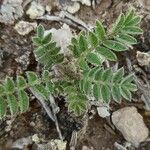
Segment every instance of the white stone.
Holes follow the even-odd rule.
[[[0,7],[0,22],[2,23],[9,24],[13,24],[15,20],[21,17],[22,17],[23,13],[23,9],[22,4],[23,0],[3,0],[3,1]]]
[[[105,118],[109,116],[110,116],[109,108],[107,107],[101,106],[103,107],[97,107],[98,115],[103,118]]]
[[[71,0],[74,1],[81,2],[82,4],[87,6],[91,6],[91,0]]]
[[[123,135],[126,140],[132,144],[134,145],[132,146],[138,147],[140,143],[146,140],[149,134],[149,130],[148,129],[145,125],[143,119],[143,117],[138,113],[136,108],[134,107],[126,107],[121,109],[120,109],[112,114],[112,121],[113,123],[116,127]]]
[[[12,144],[11,148],[14,149],[24,149],[24,145],[25,146],[32,144],[32,141],[30,135],[29,137],[23,138],[21,138],[17,140]]]
[[[73,36],[69,26],[65,24],[64,24],[61,29],[57,29],[53,28],[51,30],[47,30],[45,31],[45,35],[46,35],[51,32],[52,34],[52,38],[57,44],[57,45],[61,47],[61,53],[64,53],[64,55],[69,55],[67,54],[71,51],[68,50],[68,47],[71,41],[71,39]]]
[[[27,16],[28,14],[31,19],[35,19],[39,17],[44,15],[45,11],[44,5],[43,7],[41,4],[34,1],[33,1],[30,6],[28,10],[26,12]]]
[[[140,66],[149,66],[150,68],[150,52],[148,53],[146,53],[138,51],[137,52],[136,58]]]
[[[73,14],[79,11],[80,9],[80,4],[78,2],[74,2],[72,5],[68,5],[66,8],[69,13]]]
[[[37,23],[35,22],[30,23],[30,22],[23,21],[19,21],[15,26],[14,29],[21,35],[25,35],[29,33],[33,30],[36,29],[37,25]]]

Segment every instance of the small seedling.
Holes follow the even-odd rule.
[[[81,32],[77,37],[72,38],[69,48],[73,55],[69,55],[70,59],[68,61],[64,53],[60,53],[61,47],[58,47],[56,43],[52,39],[52,34],[50,33],[46,35],[44,33],[45,30],[42,25],[39,25],[37,29],[37,35],[33,38],[33,42],[36,47],[37,48],[33,51],[37,61],[43,66],[43,71],[40,77],[35,72],[27,71],[26,74],[26,78],[18,75],[16,81],[9,77],[6,77],[4,83],[0,85],[0,118],[4,118],[8,106],[12,115],[19,113],[17,112],[22,113],[28,110],[29,104],[29,98],[26,90],[32,91],[33,95],[35,91],[39,96],[46,100],[49,99],[49,95],[54,95],[61,94],[65,97],[67,106],[69,111],[73,112],[77,115],[81,115],[86,111],[88,102],[92,99],[96,101],[100,101],[104,103],[110,103],[112,99],[116,102],[121,103],[121,100],[124,99],[131,101],[132,97],[130,93],[136,91],[136,86],[133,82],[133,74],[125,75],[123,67],[119,69],[114,71],[111,67],[107,69],[104,64],[107,61],[116,62],[117,58],[116,54],[123,52],[128,50],[132,45],[137,43],[137,40],[135,38],[136,35],[142,34],[142,30],[138,27],[141,20],[140,17],[135,15],[134,11],[130,11],[126,14],[121,14],[116,21],[112,26],[111,30],[105,30],[105,29],[101,22],[97,21],[95,27],[90,31],[86,33]],[[55,65],[61,68],[61,72],[62,76],[58,79],[50,73]]]

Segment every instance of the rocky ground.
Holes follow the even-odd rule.
[[[22,74],[27,70],[32,70],[37,71],[38,67],[33,54],[33,50],[34,48],[31,39],[38,24],[42,24],[45,28],[53,33],[54,37],[53,37],[62,48],[65,54],[67,51],[67,45],[70,41],[71,37],[81,30],[85,30],[92,27],[97,19],[101,20],[105,26],[110,27],[111,24],[121,12],[125,12],[132,7],[142,18],[141,26],[144,32],[142,36],[138,37],[138,43],[133,49],[122,56],[120,56],[120,64],[125,67],[127,72],[131,72],[130,64],[133,68],[132,69],[140,82],[138,85],[139,89],[134,95],[132,102],[124,102],[120,105],[115,103],[111,103],[110,110],[97,104],[93,104],[93,106],[86,116],[77,118],[68,112],[63,97],[55,98],[60,110],[57,115],[60,128],[65,141],[60,141],[55,125],[47,115],[40,105],[32,95],[30,95],[30,108],[28,112],[13,118],[8,115],[6,118],[0,121],[0,150],[18,149],[29,150],[63,150],[67,149],[74,150],[150,150],[150,139],[149,135],[150,123],[150,54],[150,0],[0,0],[0,78],[4,79],[6,75],[15,76],[18,74]]]

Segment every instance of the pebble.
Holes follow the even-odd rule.
[[[29,15],[30,19],[35,19],[39,17],[44,15],[45,11],[44,5],[43,7],[41,4],[34,1],[33,1],[30,6],[28,10],[26,12],[27,15]]]
[[[36,29],[37,25],[37,23],[35,22],[19,21],[15,26],[14,29],[21,35],[25,35],[29,34],[32,30]]]
[[[123,135],[125,139],[133,145],[133,146],[138,147],[140,143],[144,141],[148,138],[149,132],[149,131],[145,124],[144,125],[143,117],[140,115],[135,107],[127,107],[120,109],[114,112],[113,111],[112,117],[112,121],[115,126]]]

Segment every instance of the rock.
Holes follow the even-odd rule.
[[[47,30],[45,31],[45,35],[51,32],[52,33],[52,37],[53,39],[57,44],[57,45],[61,47],[61,53],[64,53],[64,55],[68,55],[70,51],[69,51],[68,47],[71,41],[71,39],[73,36],[69,26],[65,24],[64,24],[61,29],[58,29],[58,30],[54,28],[50,29],[52,30]]]
[[[150,52],[148,53],[146,53],[138,51],[137,52],[136,58],[140,66],[149,66],[150,68]]]
[[[34,150],[66,150],[66,142],[64,141],[60,141],[62,140],[54,139],[56,140],[51,140],[51,141],[45,144],[34,144],[33,149]]]
[[[79,11],[80,7],[80,3],[78,2],[74,2],[70,0],[62,0],[58,1],[60,2],[61,9],[65,10],[72,14],[73,14]]]
[[[73,14],[79,11],[80,9],[80,4],[77,2],[75,2],[71,5],[67,6],[66,10],[70,13]]]
[[[97,107],[98,115],[103,118],[110,116],[109,108],[104,106],[100,107]]]
[[[37,134],[34,134],[32,137],[32,141],[36,143],[39,143],[40,141],[40,140]]]
[[[28,14],[31,19],[35,19],[39,17],[44,15],[45,11],[44,5],[43,7],[40,3],[33,1],[30,6],[28,10],[26,12],[27,16]]]
[[[15,20],[21,17],[22,17],[23,13],[23,11],[22,4],[23,0],[4,0],[2,3],[2,5],[0,5],[0,22],[6,24],[13,24]]]
[[[31,22],[24,21],[20,21],[15,25],[14,29],[21,35],[25,35],[29,33],[33,30],[36,29],[37,25],[37,23],[35,22],[29,23]]]
[[[113,123],[116,127],[123,135],[125,139],[129,142],[133,144],[133,146],[138,147],[140,143],[146,140],[149,134],[149,131],[147,127],[145,125],[142,116],[138,113],[136,108],[134,107],[127,107],[120,109],[112,114],[112,121]]]
[[[90,148],[86,146],[82,146],[82,150],[95,150],[93,149],[95,148],[91,147]]]
[[[91,6],[91,0],[70,0],[72,1],[81,2],[82,4],[87,6]]]
[[[17,140],[12,144],[11,148],[14,149],[22,149],[20,150],[24,149],[24,147],[32,144],[32,140],[30,136],[29,137],[23,138],[21,138]]]

